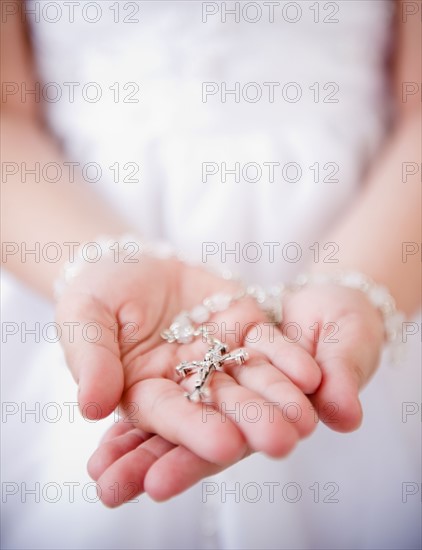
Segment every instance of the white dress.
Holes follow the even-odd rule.
[[[95,165],[103,170],[100,182],[86,181],[113,203],[147,238],[165,238],[197,260],[225,261],[245,278],[266,283],[289,279],[317,259],[341,258],[341,251],[325,247],[324,235],[353,202],[368,164],[380,148],[390,113],[384,72],[394,7],[384,1],[238,3],[239,17],[222,13],[224,3],[180,2],[82,2],[74,7],[73,22],[64,3],[53,2],[48,11],[29,16],[34,50],[46,97],[54,98],[58,88],[63,92],[59,101],[47,101],[47,120],[71,159],[86,168],[87,181],[95,178]],[[145,496],[116,510],[105,509],[96,499],[93,485],[85,470],[85,462],[112,418],[95,424],[71,416],[77,394],[57,343],[47,343],[41,332],[53,318],[53,309],[4,272],[3,319],[19,331],[3,340],[2,389],[3,408],[2,487],[2,548],[133,548],[420,548],[420,420],[414,412],[421,401],[417,335],[407,341],[408,361],[398,369],[384,363],[362,396],[366,419],[358,432],[341,436],[322,425],[285,460],[273,461],[257,454],[167,503],[157,504]],[[22,342],[22,332],[39,322],[40,342],[30,335]],[[47,3],[30,1],[29,6],[42,11]],[[39,410],[35,415],[25,415],[25,408]],[[412,412],[402,420],[402,408]]]

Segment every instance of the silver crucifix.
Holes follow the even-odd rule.
[[[244,349],[240,349],[231,355],[227,346],[215,338],[210,339],[212,344],[202,361],[191,361],[193,362],[184,361],[176,367],[176,372],[184,378],[196,372],[199,376],[195,383],[195,388],[191,394],[187,393],[186,396],[190,401],[198,402],[207,396],[207,387],[209,384],[213,373],[217,370],[222,370],[225,364],[234,362],[239,365],[243,365],[248,358],[248,354]]]

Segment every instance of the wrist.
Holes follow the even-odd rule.
[[[88,275],[88,272],[95,277],[105,264],[112,267],[123,265],[139,264],[141,258],[153,258],[157,260],[163,260],[176,259],[174,250],[165,243],[147,243],[140,240],[137,236],[130,234],[125,234],[117,237],[109,236],[100,236],[89,242],[81,243],[63,265],[60,275],[54,282],[54,297],[58,300],[66,289],[74,285],[76,281],[81,279],[83,274]]]
[[[362,292],[371,304],[381,315],[384,327],[385,340],[390,343],[398,343],[402,332],[402,325],[405,318],[402,312],[398,311],[394,300],[387,287],[378,284],[365,274],[357,271],[337,270],[327,271],[312,271],[298,276],[291,287],[294,290],[300,290],[308,285],[329,284],[333,284],[352,289]]]

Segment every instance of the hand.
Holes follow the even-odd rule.
[[[191,380],[180,383],[174,367],[183,360],[195,360],[202,357],[208,346],[199,340],[188,345],[169,344],[161,339],[160,331],[168,326],[179,312],[199,304],[205,297],[221,291],[235,292],[237,286],[197,268],[190,267],[175,260],[160,260],[144,257],[137,265],[102,261],[84,270],[66,290],[58,305],[57,318],[59,322],[76,322],[80,328],[94,322],[100,329],[100,336],[94,344],[81,337],[64,341],[64,349],[71,370],[79,386],[79,404],[85,415],[94,418],[105,417],[118,406],[136,432],[126,433],[128,422],[118,437],[90,462],[90,471],[101,487],[103,501],[110,505],[121,504],[109,488],[116,480],[120,485],[136,473],[152,496],[159,499],[169,498],[220,467],[226,467],[253,451],[261,451],[273,457],[281,457],[289,452],[299,438],[308,435],[316,425],[314,412],[305,394],[314,392],[320,383],[320,369],[311,356],[300,346],[288,342],[276,328],[272,333],[262,312],[252,299],[244,299],[226,311],[211,317],[218,327],[217,338],[225,325],[229,330],[240,324],[240,334],[227,334],[226,342],[232,350],[241,345],[249,350],[250,358],[245,366],[234,366],[214,374],[211,384],[210,403],[195,404],[185,399],[183,394],[192,384]],[[249,405],[260,412],[261,418],[250,421],[244,411]],[[248,343],[248,335],[259,327],[262,335],[254,345]],[[162,482],[163,477],[173,477],[176,470],[178,481],[166,489]],[[300,414],[289,415],[288,403],[294,403]],[[224,412],[233,410],[242,411],[236,416]],[[140,455],[150,457],[146,462],[138,459]],[[157,461],[151,457],[151,452],[161,458]]]
[[[362,410],[358,395],[360,390],[366,383],[377,368],[384,338],[384,328],[381,314],[361,291],[332,284],[310,285],[295,293],[287,295],[284,301],[284,317],[282,329],[286,335],[295,340],[299,331],[300,336],[297,342],[317,361],[322,373],[322,381],[317,391],[311,398],[320,419],[336,431],[347,432],[357,429],[362,421]]]

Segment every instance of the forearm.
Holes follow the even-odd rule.
[[[398,125],[378,162],[374,166],[357,202],[331,234],[327,240],[335,242],[339,245],[339,263],[316,265],[313,271],[329,271],[341,269],[351,269],[364,272],[378,283],[386,285],[395,299],[399,308],[410,316],[421,304],[421,175],[420,171],[421,155],[421,109],[417,107],[408,113]],[[416,174],[407,176],[407,182],[403,176],[403,166],[405,162],[414,163],[414,167],[418,166]],[[418,249],[417,253],[407,254]]]
[[[90,189],[80,181],[61,181],[56,182],[41,180],[37,183],[34,177],[28,176],[26,182],[22,181],[21,162],[30,168],[37,163],[41,166],[51,162],[59,164],[65,162],[54,139],[32,117],[21,116],[18,112],[5,110],[2,114],[1,133],[1,155],[3,167],[1,194],[1,212],[2,262],[4,266],[35,289],[52,298],[54,280],[58,277],[63,263],[69,259],[69,247],[63,244],[70,242],[83,242],[93,240],[100,234],[108,234],[117,235],[131,230],[123,220]],[[38,242],[41,250],[45,244],[50,242],[58,243],[61,253],[60,260],[52,262],[41,253],[38,259],[32,254],[22,255],[23,246],[32,251]],[[16,174],[10,175],[5,172],[6,163],[16,163],[18,169]],[[19,249],[17,253],[6,255],[6,243],[15,243]],[[62,174],[68,173],[63,165]],[[10,244],[7,250],[13,250]]]

